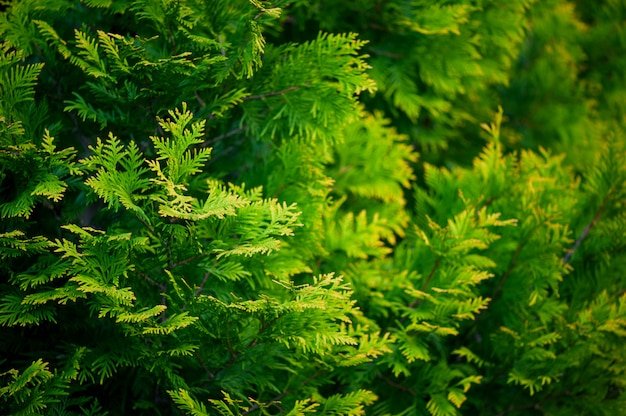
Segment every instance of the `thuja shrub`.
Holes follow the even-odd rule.
[[[308,2],[298,2],[285,20],[283,39],[294,38],[307,40],[318,30],[333,31],[355,31],[368,41],[363,50],[369,54],[370,74],[377,84],[378,92],[374,97],[365,97],[369,107],[384,111],[401,133],[406,134],[421,153],[422,160],[450,166],[469,165],[485,144],[475,126],[486,121],[498,105],[502,105],[507,121],[503,128],[502,142],[510,149],[550,147],[567,154],[567,164],[585,166],[593,155],[598,155],[596,144],[605,140],[611,131],[624,129],[624,59],[626,46],[623,42],[626,12],[623,2],[618,0],[589,1],[533,0],[441,1],[437,0],[389,1],[362,0],[349,2],[337,0],[315,0]]]
[[[623,73],[619,69],[623,57],[624,7],[619,1],[603,1],[598,7],[562,1],[406,2],[139,0],[21,0],[7,3],[0,20],[0,414],[15,415],[50,414],[77,415],[158,414],[162,415],[329,414],[336,415],[579,414],[620,415],[626,408],[626,213]]]

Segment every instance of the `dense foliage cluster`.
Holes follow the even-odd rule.
[[[0,28],[0,414],[15,415],[293,415],[316,414],[339,415],[624,415],[626,406],[626,4],[621,0],[357,0],[20,0],[4,3]]]

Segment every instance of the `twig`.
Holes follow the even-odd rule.
[[[419,290],[423,292],[428,286],[433,278],[435,273],[439,267],[441,261],[441,257],[438,257],[429,274],[427,278]],[[420,299],[415,299],[409,304],[409,308],[412,309],[420,303]]]
[[[563,258],[562,261],[563,264],[567,264],[569,262],[576,251],[580,246],[587,236],[591,230],[597,223],[603,215],[604,209],[610,198],[613,192],[612,189],[605,198],[599,208],[596,214],[592,220],[585,228],[575,243],[566,254]]]
[[[269,406],[277,403],[281,399],[289,393],[293,391],[292,389],[286,389],[278,395],[266,403],[263,404],[263,406]],[[319,371],[310,376],[302,382],[300,383],[298,387],[301,387],[307,384],[324,373],[324,370],[319,370]],[[243,416],[260,409],[260,403],[256,403],[245,411],[240,414]]]
[[[199,348],[196,355],[199,359],[201,365],[211,380],[215,378],[216,375],[208,369],[208,368],[204,360],[202,353],[202,349],[200,348]]]
[[[232,130],[231,131],[200,143],[198,146],[202,148],[206,147],[224,139],[242,132],[243,131],[248,127],[246,126],[242,126],[242,127]]]
[[[258,339],[270,326],[272,324],[282,317],[282,315],[279,315],[267,322],[263,319],[262,318],[261,326],[255,338],[248,344],[247,348],[251,348],[256,346],[257,344],[258,346]]]
[[[194,95],[199,104],[202,109],[204,109],[206,106],[205,102],[203,101],[196,90],[194,90]]]
[[[395,59],[402,59],[406,56],[405,55],[400,53],[395,53],[379,49],[369,48],[370,49],[368,50],[377,55],[389,57]]]
[[[161,305],[166,306],[167,306],[166,298],[165,294],[167,289],[167,285],[164,285],[164,289],[162,293],[161,300]],[[160,313],[161,323],[164,323],[167,319],[165,313],[165,309]]]
[[[380,373],[379,374],[378,372],[377,377],[384,381],[391,386],[408,393],[413,396],[417,396],[416,392],[410,388],[397,383]]]
[[[288,183],[287,182],[283,182],[280,187],[276,190],[272,196],[272,198],[277,198],[283,190],[287,187]]]
[[[242,98],[242,101],[247,101],[257,99],[261,99],[273,96],[283,95],[291,91],[296,90],[300,88],[299,86],[291,86],[281,91],[271,92],[263,94],[253,95],[247,96]]]
[[[549,395],[542,399],[536,402],[527,405],[519,406],[512,406],[496,414],[495,416],[503,416],[507,414],[515,411],[533,408],[541,410],[541,405],[545,403],[559,398],[563,396],[570,396],[571,394],[568,390],[563,392],[557,393]]]
[[[263,404],[264,408],[265,407],[272,405],[276,403],[291,391],[287,390],[286,390],[281,393],[266,403]],[[253,405],[245,411],[242,412],[241,415],[246,415],[260,409],[260,403],[256,403]]]
[[[510,274],[516,263],[519,255],[524,245],[520,243],[517,248],[509,265],[507,269],[502,276],[497,287],[493,293],[492,300],[496,298],[496,297],[502,290],[504,284]]]
[[[503,416],[509,413],[513,412],[527,409],[535,407],[535,408],[539,406],[539,403],[534,403],[530,404],[521,406],[512,406],[496,414],[495,416]]]
[[[441,259],[441,257],[438,257],[435,262],[426,280],[423,284],[420,289],[420,291],[424,291],[427,288],[431,281],[434,276],[435,272],[436,272],[440,265]]]
[[[491,301],[493,301],[496,297],[502,290],[504,284],[516,263],[519,255],[524,245],[523,244],[519,244],[507,269],[502,276],[499,282],[497,287],[492,294]],[[472,332],[477,326],[479,322],[483,317],[484,313],[487,309],[482,309],[477,315],[470,326],[465,330],[463,334],[460,338],[462,341],[463,345],[467,339]]]
[[[210,272],[206,272],[200,285],[196,290],[194,293],[195,296],[199,295],[203,289],[206,283],[208,278],[211,273]]]
[[[163,241],[157,234],[153,227],[146,221],[139,216],[137,214],[137,219],[147,228],[150,233],[162,243],[164,243]]]
[[[168,269],[172,269],[191,262],[202,258],[206,256],[206,254],[200,254],[202,255],[198,255],[179,261],[168,266]]]
[[[168,32],[170,40],[171,45],[173,49],[174,55],[178,55],[178,50],[174,37],[171,26],[171,24],[168,24],[167,27]]]
[[[148,282],[157,287],[164,293],[167,289],[167,285],[159,283],[154,280],[144,273],[139,271],[135,272],[142,277]]]
[[[230,341],[229,332],[230,334],[230,319],[228,319],[226,325],[227,329],[226,340],[226,345],[228,350],[230,354],[230,357],[225,367],[226,367],[232,363],[237,358],[239,354],[237,354],[234,350]]]
[[[161,300],[160,304],[165,306],[166,304],[166,299],[165,294],[167,290],[167,284],[161,284],[157,282],[144,273],[139,271],[136,271],[136,273],[143,277],[145,280],[159,288],[161,291]],[[160,319],[162,323],[165,322],[166,318],[165,314],[165,310],[163,310],[160,314]]]

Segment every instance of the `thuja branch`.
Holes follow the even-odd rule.
[[[206,104],[205,103],[199,95],[197,90],[194,90],[194,95],[200,106],[203,110],[206,106]]]
[[[420,288],[420,291],[423,292],[428,287],[432,280],[441,263],[441,257],[438,257],[435,262],[429,274],[424,282]],[[408,305],[408,309],[413,309],[417,307],[421,303],[421,299],[416,298]],[[407,315],[400,321],[403,325],[409,318],[409,315]]]
[[[284,315],[278,315],[269,321],[265,321],[265,319],[261,317],[261,326],[255,338],[248,344],[247,348],[252,348],[258,345],[258,341],[261,335],[274,323],[280,319]]]
[[[289,92],[296,90],[300,88],[300,86],[291,86],[280,91],[275,91],[266,93],[247,96],[242,98],[242,101],[249,101],[258,99],[262,99],[275,96],[279,96],[287,94]],[[197,146],[202,147],[206,147],[232,136],[240,133],[244,131],[248,126],[242,126],[226,133],[207,140]],[[197,96],[198,100],[200,98]],[[201,105],[204,103],[202,101]]]
[[[520,243],[517,248],[509,265],[507,269],[502,276],[496,289],[495,289],[491,298],[495,299],[503,289],[504,284],[515,266],[518,259],[520,253],[524,245]]]
[[[416,392],[410,388],[403,385],[395,382],[388,377],[384,375],[380,372],[377,376],[377,377],[382,380],[389,385],[399,390],[406,392],[412,396],[417,396]]]
[[[137,215],[136,217],[145,227],[153,237],[154,237],[163,244],[166,245],[167,243],[162,239],[161,238],[154,228],[145,220],[139,216]]]
[[[512,406],[496,414],[496,416],[503,416],[510,413],[519,411],[533,408],[538,410],[542,410],[541,406],[545,403],[555,400],[564,396],[569,396],[572,394],[568,391],[563,391],[565,392],[556,393],[548,396],[536,402],[527,405],[517,406]]]
[[[491,302],[499,295],[502,290],[505,283],[516,264],[520,253],[524,247],[524,243],[520,243],[517,247],[512,259],[509,264],[506,270],[503,274],[498,284],[491,297]],[[478,314],[472,323],[464,332],[460,337],[463,343],[465,343],[467,339],[472,332],[477,326],[480,320],[484,317],[484,312],[488,309],[482,309]]]
[[[200,285],[196,290],[194,293],[196,296],[199,295],[202,291],[211,273],[210,272],[206,272],[203,277],[203,279]]]
[[[435,262],[426,280],[423,284],[420,289],[420,291],[423,291],[428,287],[440,265],[441,259],[441,257],[438,257]]]
[[[263,405],[265,408],[271,405],[276,404],[285,396],[293,391],[292,389],[286,389],[275,397]],[[298,387],[302,387],[309,383],[323,374],[325,370],[320,370],[315,373],[300,383]],[[257,410],[259,410],[261,405],[259,403],[255,403],[255,404],[242,413],[241,412],[242,416],[249,414]]]
[[[210,139],[206,140],[200,144],[198,146],[202,148],[209,146],[229,137],[233,136],[242,132],[247,128],[247,126],[244,126],[237,128],[230,131],[224,134],[214,137]]]
[[[167,268],[171,270],[172,269],[180,266],[200,259],[206,256],[206,254],[202,254],[194,256],[193,256],[183,260],[174,263],[168,266]]]
[[[377,55],[388,57],[395,59],[402,59],[406,56],[405,55],[401,53],[394,53],[392,52],[374,48],[369,48],[369,51]]]
[[[214,379],[215,378],[215,374],[209,370],[208,366],[206,364],[202,353],[202,349],[198,349],[196,353],[196,357],[198,357],[198,359],[201,365],[207,374],[210,380]]]
[[[441,261],[441,257],[438,257],[435,262],[427,278],[422,285],[420,289],[422,292],[428,287],[440,265]],[[419,299],[415,299],[409,304],[409,308],[412,309],[416,307],[419,303],[420,301]]]
[[[590,223],[586,226],[579,237],[575,242],[575,244],[571,247],[563,258],[561,263],[565,264],[569,263],[572,257],[586,238],[589,233],[595,226],[602,216],[605,208],[614,190],[613,188],[605,198],[598,209],[594,217]]]
[[[194,296],[198,296],[202,291],[211,273],[207,271],[204,275],[202,280],[200,284],[196,289],[194,292]],[[186,310],[188,304],[184,304],[180,309],[181,312]]]
[[[142,272],[138,271],[136,271],[137,274],[142,277],[148,282],[153,285],[161,289],[161,292],[165,292],[167,290],[167,286],[168,285],[159,283],[154,280],[146,274]]]
[[[261,99],[269,97],[283,95],[291,91],[292,91],[296,90],[300,88],[299,86],[292,86],[280,91],[264,93],[265,94],[252,95],[242,98],[243,101],[255,100],[256,99]]]

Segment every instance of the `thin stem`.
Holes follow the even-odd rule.
[[[376,376],[391,386],[408,393],[413,396],[417,396],[417,393],[413,390],[401,384],[395,382],[389,378],[380,373]]]
[[[538,404],[537,403],[533,403],[531,404],[520,406],[512,406],[503,411],[496,414],[495,416],[502,416],[512,412],[523,410],[531,408],[538,406]]]
[[[274,193],[272,196],[272,198],[277,198],[283,190],[287,187],[288,183],[284,182]]]
[[[423,284],[422,285],[420,289],[422,292],[427,288],[434,276],[440,265],[441,259],[441,257],[438,257],[435,262],[427,278]],[[419,299],[415,299],[409,304],[409,308],[412,309],[417,306],[420,302],[420,300]]]
[[[502,276],[499,282],[497,287],[494,291],[491,297],[491,303],[497,297],[502,290],[505,282],[510,274],[516,263],[520,253],[524,246],[524,244],[519,244],[517,247],[512,259],[507,269]],[[472,323],[460,338],[462,341],[464,343],[472,332],[477,326],[480,321],[484,315],[484,312],[488,309],[482,309],[478,314]]]
[[[605,198],[599,208],[596,214],[592,220],[585,228],[575,243],[566,254],[562,259],[562,263],[565,264],[569,263],[569,262],[576,251],[578,249],[589,233],[601,218],[603,214],[605,207],[609,200],[613,192],[612,189]]]
[[[136,271],[137,274],[142,277],[148,282],[162,290],[161,291],[161,292],[165,292],[167,288],[166,284],[161,284],[157,282],[144,273],[139,271]]]
[[[198,349],[197,354],[196,354],[199,360],[201,365],[211,380],[215,378],[215,374],[208,369],[208,367],[205,362],[202,353],[202,348]]]
[[[168,24],[167,27],[170,42],[173,49],[174,55],[178,55],[178,50],[174,37],[171,26],[171,24]]]
[[[572,394],[568,391],[564,391],[564,392],[552,394],[536,402],[527,405],[519,406],[512,406],[506,409],[495,415],[496,416],[503,416],[509,413],[517,411],[526,409],[533,408],[541,410],[541,405],[545,403],[559,398],[563,396],[569,396]]]
[[[509,265],[507,269],[502,276],[497,287],[494,292],[492,296],[492,300],[496,298],[502,290],[504,284],[514,267],[517,261],[519,255],[524,245],[520,243],[517,248]]]
[[[226,133],[207,140],[200,144],[198,146],[202,148],[209,146],[220,141],[224,139],[240,133],[244,131],[247,127],[248,126],[242,126],[242,127],[232,130]]]
[[[299,86],[291,86],[281,91],[271,92],[263,94],[253,95],[252,95],[242,98],[242,101],[247,101],[251,100],[267,98],[267,97],[283,95],[291,91],[292,91],[296,90],[300,88]]]
[[[225,367],[229,366],[238,356],[238,355],[234,350],[230,341],[229,332],[230,334],[230,319],[229,319],[226,326],[227,328],[226,341],[226,345],[228,350],[230,354],[230,357]]]
[[[286,389],[275,397],[262,405],[265,407],[275,404],[281,399],[289,393],[293,391],[292,389]],[[324,370],[319,370],[319,371],[310,376],[302,382],[300,383],[298,387],[301,387],[307,384],[324,373]],[[256,403],[245,411],[241,413],[242,416],[253,412],[260,409],[261,404]]]
[[[46,62],[43,52],[37,42],[33,42],[33,44],[35,48],[37,54],[41,60],[41,62]]]
[[[167,287],[165,284],[165,289],[162,293],[161,300],[161,305],[166,306],[166,298],[165,293],[167,289]],[[165,312],[165,310],[163,310],[160,315],[161,323],[163,323],[167,320]]]
[[[247,96],[242,98],[242,101],[248,101],[258,99],[263,99],[268,97],[284,95],[289,92],[296,90],[300,88],[300,86],[292,86],[280,91],[269,92],[267,93]],[[240,133],[244,131],[248,126],[243,126],[226,133],[207,140],[197,146],[202,148],[209,146],[217,142],[229,137]],[[199,99],[199,98],[196,93],[196,98]]]
[[[211,274],[210,272],[206,272],[200,285],[193,294],[196,295],[196,296],[200,294],[204,287],[210,274]]]
[[[152,235],[158,240],[162,243],[164,244],[163,240],[158,236],[154,228],[146,221],[139,216],[137,214],[137,219],[147,228],[151,235]]]
[[[160,304],[162,305],[166,305],[166,299],[165,294],[167,291],[167,284],[162,284],[157,282],[150,277],[146,274],[142,272],[138,271],[136,271],[137,274],[143,277],[146,281],[159,288],[161,292],[161,300]],[[160,318],[161,322],[165,322],[166,318],[165,314],[165,310],[163,310],[160,315]]]
[[[203,110],[206,106],[206,104],[205,103],[199,95],[197,91],[195,89],[194,91],[194,95],[200,106]]]
[[[435,262],[426,280],[423,284],[420,289],[420,291],[424,291],[428,286],[433,278],[435,273],[439,267],[441,261],[441,257],[438,257]]]
[[[263,319],[262,318],[261,326],[255,338],[248,344],[247,348],[251,348],[256,346],[257,344],[258,346],[258,338],[275,322],[283,316],[279,315],[272,319],[268,322]]]
[[[371,48],[369,48],[369,51],[377,55],[389,57],[395,59],[402,59],[406,56],[405,55],[400,53],[395,53],[379,49]]]
[[[206,256],[206,254],[200,254],[202,255],[198,255],[182,260],[172,264],[168,267],[168,269],[172,269],[180,266],[200,259]]]

